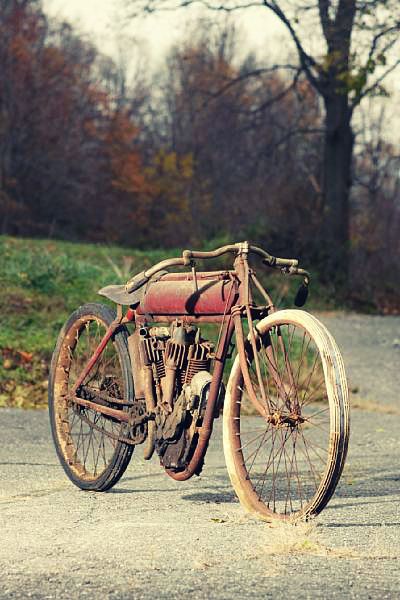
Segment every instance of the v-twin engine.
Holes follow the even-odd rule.
[[[156,432],[155,447],[164,467],[175,470],[184,469],[189,462],[196,440],[197,428],[201,423],[206,406],[211,379],[210,369],[213,347],[211,343],[200,338],[200,329],[194,326],[186,326],[176,321],[170,328],[163,327],[145,328],[140,329],[140,339],[141,357],[145,367],[152,370],[153,382],[156,400],[155,417]]]

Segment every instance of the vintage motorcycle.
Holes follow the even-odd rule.
[[[277,310],[249,263],[249,255],[258,256],[265,265],[289,275],[301,275],[303,279],[295,300],[296,306],[304,306],[311,275],[298,266],[298,260],[276,258],[258,247],[243,242],[222,247],[210,252],[184,251],[181,257],[163,261],[130,279],[126,285],[109,285],[98,292],[118,305],[116,312],[101,303],[84,304],[72,314],[60,332],[52,359],[49,383],[49,406],[52,434],[59,459],[68,477],[81,489],[104,491],[115,485],[126,469],[135,447],[142,445],[144,459],[149,460],[155,451],[167,475],[181,482],[201,472],[215,418],[223,414],[223,444],[226,463],[231,482],[242,506],[262,519],[305,520],[319,513],[332,496],[344,466],[349,436],[349,409],[347,384],[342,358],[333,337],[315,317],[299,309]],[[225,254],[234,255],[233,269],[199,272],[195,261],[219,257]],[[223,375],[226,363],[231,364],[232,352],[236,353],[225,390]],[[187,267],[186,272],[169,272],[164,269],[177,266]],[[214,328],[216,332],[214,344],[206,336]]]

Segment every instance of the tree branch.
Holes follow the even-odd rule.
[[[378,44],[379,40],[390,33],[394,33],[399,31],[400,27],[400,22],[399,24],[383,29],[378,33],[374,37],[371,43],[371,46],[368,54],[367,63],[373,58],[374,54],[377,49]],[[381,52],[385,52],[392,44],[388,47],[383,48]]]
[[[371,85],[363,89],[354,99],[351,103],[350,108],[350,114],[352,114],[355,108],[359,105],[363,98],[371,94],[374,90],[378,88],[381,83],[385,80],[387,76],[397,68],[400,64],[400,57]]]
[[[132,16],[134,16],[144,12],[149,13],[159,12],[160,11],[167,12],[175,11],[192,5],[199,4],[210,10],[217,11],[221,11],[229,13],[239,10],[254,7],[261,7],[260,1],[255,0],[255,1],[246,2],[232,6],[228,6],[221,3],[219,4],[214,4],[206,0],[176,0],[172,2],[169,0],[148,0],[140,3],[141,5]]]
[[[332,22],[329,16],[329,7],[330,3],[329,0],[319,0],[318,5],[321,24],[324,36],[327,42],[329,52],[331,49],[331,30]]]
[[[261,75],[274,72],[281,70],[290,70],[295,71],[295,78],[298,78],[299,72],[299,67],[294,65],[288,64],[282,65],[273,65],[272,67],[255,69],[251,71],[237,77],[228,80],[226,84],[221,87],[217,92],[209,94],[212,99],[216,99],[222,95],[232,87],[239,83],[247,80],[254,77],[258,77]]]
[[[288,30],[295,44],[298,53],[301,66],[310,82],[319,93],[323,94],[323,85],[317,76],[312,72],[312,68],[317,66],[317,64],[313,57],[306,53],[306,52],[300,41],[300,40],[289,19],[279,6],[274,0],[263,0],[264,5],[268,8],[278,17]]]
[[[284,98],[287,94],[297,86],[298,80],[302,72],[301,68],[297,67],[297,70],[290,84],[284,88],[284,89],[255,108],[251,110],[236,110],[237,113],[249,115],[259,113],[266,109],[270,106]],[[211,101],[218,99],[228,89],[237,83],[244,80],[246,77],[240,77],[234,80],[233,80],[216,92],[212,94],[208,94],[208,97],[201,106],[200,110],[207,108]],[[271,69],[265,69],[266,72],[276,70],[272,67]]]
[[[298,70],[290,84],[274,97],[267,100],[252,111],[253,114],[261,112],[276,102],[282,99],[291,91],[296,88],[299,78],[302,72],[302,69],[298,69]]]

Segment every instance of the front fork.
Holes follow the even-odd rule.
[[[233,316],[240,366],[246,391],[256,411],[269,421],[275,417],[276,407],[265,385],[265,377],[271,377],[282,406],[286,406],[289,412],[293,412],[293,407],[280,373],[277,354],[278,348],[275,349],[269,333],[262,337],[257,330],[257,325],[254,325],[250,306],[238,307]],[[290,389],[295,390],[294,377],[284,342],[278,326],[278,342],[284,361],[284,368],[287,375]],[[266,360],[264,366],[267,372],[263,375],[259,354],[261,347],[265,350]],[[249,326],[249,333],[246,340],[243,329],[243,312],[245,313]],[[251,376],[250,368],[254,372]],[[254,389],[256,384],[259,390]]]
[[[253,314],[254,308],[251,287],[252,282],[264,298],[267,312],[275,312],[275,308],[270,297],[249,267],[248,260],[248,248],[246,242],[235,260],[235,269],[242,284],[240,294],[240,304],[234,307],[232,311],[239,357],[240,365],[247,393],[256,410],[269,421],[276,418],[276,405],[265,388],[264,379],[260,362],[259,350],[264,347],[266,358],[266,363],[264,367],[268,372],[275,385],[277,393],[283,405],[291,412],[291,404],[279,371],[278,348],[274,349],[270,335],[261,336],[253,322]],[[284,342],[278,328],[278,341],[279,347],[283,353],[285,366],[288,376],[290,387],[294,387],[294,381]],[[246,341],[243,330],[243,316],[247,319],[249,330],[248,337]],[[250,369],[251,363],[258,386],[258,394],[256,391],[250,375]]]

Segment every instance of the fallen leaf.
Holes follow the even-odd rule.
[[[224,519],[220,518],[211,518],[211,521],[218,523],[223,523],[228,522]]]
[[[31,362],[33,357],[33,353],[26,352],[24,351],[20,351],[18,350],[17,352],[24,362]]]

